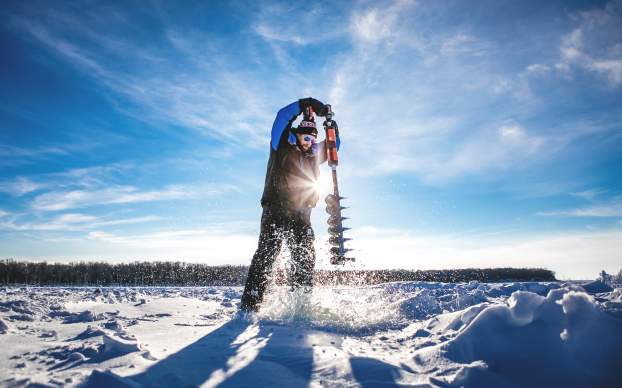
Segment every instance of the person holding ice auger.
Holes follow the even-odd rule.
[[[292,288],[305,287],[311,289],[315,262],[314,233],[310,222],[311,211],[317,204],[319,197],[315,184],[320,174],[319,165],[327,160],[326,141],[317,142],[318,131],[313,115],[326,116],[331,111],[330,106],[310,97],[294,102],[279,110],[271,130],[270,152],[261,204],[263,208],[258,246],[251,263],[241,302],[240,309],[246,311],[257,311],[262,301],[272,267],[284,240],[290,249],[293,266],[291,277]],[[292,124],[302,112],[304,117],[297,127],[292,128]],[[336,148],[340,143],[336,122],[332,121],[336,136]]]

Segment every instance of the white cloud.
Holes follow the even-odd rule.
[[[452,268],[517,267],[543,267],[555,271],[558,279],[594,279],[602,268],[611,273],[620,269],[619,253],[622,249],[622,230],[616,229],[608,231],[555,234],[545,234],[507,240],[496,237],[466,237],[423,234],[406,230],[383,231],[376,228],[356,228],[351,235],[355,238],[352,244],[357,250],[353,253],[359,264],[367,268],[447,269]],[[390,247],[390,255],[387,255],[387,247]]]
[[[123,37],[108,36],[86,23],[88,18],[81,22],[59,23],[63,19],[49,18],[47,24],[15,17],[11,20],[13,27],[39,43],[109,89],[130,99],[138,111],[129,104],[120,105],[113,100],[113,104],[121,111],[142,121],[173,123],[189,130],[222,142],[253,148],[266,145],[265,134],[273,117],[261,105],[273,95],[267,91],[275,87],[267,80],[259,82],[247,75],[230,70],[221,47],[211,47],[212,56],[203,55],[206,46],[196,47],[197,42],[205,41],[204,34],[188,32],[178,33],[173,26],[167,26],[169,43],[178,51],[175,62],[164,61],[159,47],[151,52]],[[100,50],[102,40],[109,46],[114,45],[123,47],[123,53]],[[126,64],[127,70],[121,72],[116,70],[117,60]],[[227,112],[225,125],[221,112]],[[84,41],[66,37],[81,37]],[[88,44],[89,40],[95,44]]]
[[[41,189],[46,187],[46,185],[39,183],[34,182],[28,178],[22,177],[17,177],[14,181],[4,182],[0,182],[0,192],[7,193],[14,196],[21,196]]]
[[[355,14],[352,18],[350,26],[354,36],[364,41],[373,42],[388,38],[391,34],[391,28],[392,20],[396,15],[382,12],[380,9],[370,9],[361,13]]]
[[[259,35],[266,40],[270,41],[285,42],[290,42],[299,45],[304,45],[309,43],[309,41],[298,34],[284,33],[282,31],[273,29],[269,24],[258,24],[255,28],[255,32]]]
[[[473,36],[461,32],[442,42],[440,49],[441,54],[449,56],[453,56],[463,54],[481,54],[481,50],[483,50],[482,44]]]
[[[402,171],[415,172],[425,183],[433,185],[442,185],[460,177],[503,172],[509,169],[519,169],[525,167],[526,163],[540,158],[539,151],[546,142],[545,138],[529,134],[518,124],[501,125],[496,131],[482,129],[470,134],[461,142],[455,145],[449,145],[439,132],[428,134],[424,131],[422,137],[416,136],[416,127],[411,130],[411,134],[403,137],[391,135],[392,141],[385,144],[381,143],[373,145],[374,153],[383,156],[366,168],[347,170],[350,175],[371,175]],[[440,136],[440,140],[434,140],[434,136]],[[445,145],[439,147],[438,143]]]
[[[622,198],[616,198],[608,204],[601,204],[578,208],[567,210],[563,210],[542,212],[538,212],[537,215],[544,216],[574,217],[622,217]]]
[[[12,166],[30,164],[36,163],[40,161],[69,154],[74,151],[84,148],[79,145],[75,145],[59,147],[55,146],[25,148],[4,144],[0,144],[0,166]]]
[[[561,70],[567,72],[574,66],[606,76],[611,86],[618,86],[622,84],[622,53],[619,49],[619,40],[622,36],[619,27],[622,23],[622,8],[620,0],[614,0],[607,3],[602,10],[598,8],[573,15],[578,21],[578,25],[570,33],[563,37],[560,48],[561,62],[555,66]]]
[[[132,113],[142,120],[165,120],[238,147],[265,148],[269,128],[277,108],[290,98],[299,98],[301,89],[334,104],[340,120],[347,124],[343,132],[345,156],[359,166],[372,152],[383,155],[382,159],[365,169],[351,169],[356,174],[384,174],[402,171],[414,172],[428,182],[443,182],[473,174],[485,174],[519,168],[535,159],[551,156],[538,152],[544,144],[551,146],[549,135],[534,136],[535,128],[519,128],[521,132],[497,132],[507,119],[506,112],[495,112],[488,107],[499,95],[507,93],[526,104],[535,102],[526,75],[548,73],[555,67],[534,62],[517,76],[497,73],[489,58],[453,58],[449,61],[443,55],[478,53],[490,48],[502,50],[461,26],[438,33],[425,27],[418,17],[419,5],[411,1],[397,1],[382,4],[361,2],[355,7],[347,7],[346,15],[325,7],[306,4],[294,22],[291,16],[298,8],[287,5],[263,5],[248,27],[268,43],[281,66],[270,70],[277,78],[264,79],[243,71],[231,71],[229,63],[237,63],[239,51],[249,55],[245,60],[263,70],[267,59],[241,47],[234,58],[218,39],[201,31],[168,23],[164,25],[165,41],[158,41],[159,49],[139,47],[130,40],[106,34],[79,20],[65,27],[53,23],[20,25],[30,36],[116,92],[127,97],[146,112]],[[337,51],[324,60],[325,66],[318,69],[321,80],[313,81],[296,69],[299,62],[286,50],[292,45],[307,45],[331,39],[349,33],[351,49]],[[127,57],[127,71],[116,72],[114,62],[95,49],[101,45],[112,58],[122,52],[141,52],[140,61]],[[575,57],[571,49],[584,50],[582,30],[566,38],[569,59]],[[381,128],[388,144],[367,145],[376,133]],[[338,26],[326,34],[316,27],[320,25]],[[177,56],[174,64],[166,60],[172,48]],[[92,45],[68,37],[84,35],[86,42],[99,42]],[[356,135],[348,136],[347,128],[355,128]],[[134,66],[141,69],[149,68],[149,73],[134,70]],[[615,56],[619,52],[610,47],[609,54]],[[339,24],[329,17],[343,18]],[[602,68],[612,68],[612,64],[601,64]],[[481,125],[483,110],[487,122]],[[518,117],[523,106],[515,107]]]
[[[409,10],[415,6],[415,2],[410,0],[391,1],[389,5],[370,7],[356,7],[350,16],[349,26],[350,36],[354,43],[362,45],[373,45],[381,43],[389,43],[410,38],[402,26],[403,21],[402,18],[407,15]]]
[[[19,18],[12,18],[12,24],[21,29],[31,36],[45,45],[61,54],[77,64],[100,76],[109,77],[111,74],[95,60],[86,55],[75,45],[66,40],[55,38],[51,32],[42,26],[27,20]]]
[[[591,201],[596,197],[602,194],[606,193],[606,190],[600,189],[591,189],[582,191],[577,192],[573,192],[569,195],[580,197],[585,199],[589,201]]]
[[[93,222],[88,225],[89,228],[94,228],[98,227],[107,226],[123,225],[140,223],[156,221],[162,220],[163,218],[159,216],[139,216],[141,217],[136,217],[121,219],[116,219],[103,221]]]
[[[547,65],[543,64],[532,64],[528,66],[527,66],[526,70],[528,73],[537,74],[545,74],[550,72],[551,71],[551,67]]]
[[[87,238],[98,243],[100,251],[119,249],[126,254],[120,258],[127,259],[128,257],[145,258],[152,260],[175,260],[208,262],[214,264],[249,264],[256,247],[257,236],[206,229],[182,230],[166,231],[146,234],[122,235],[101,231],[94,231],[89,233]]]
[[[51,155],[67,154],[68,153],[66,149],[59,147],[43,147],[23,148],[9,145],[5,144],[0,144],[0,156],[5,157],[25,157],[29,158],[38,157],[45,157]]]
[[[188,199],[193,199],[223,194],[235,190],[235,187],[228,185],[222,185],[211,187],[195,187],[179,185],[171,185],[159,190],[140,190],[132,186],[117,186],[92,190],[52,191],[36,196],[32,203],[32,208],[36,210],[50,211],[54,211],[94,206],[98,205],[125,204],[141,202],[164,201]]]
[[[263,3],[259,8],[252,26],[252,30],[263,39],[270,43],[288,43],[301,46],[326,42],[342,36],[345,30],[339,16],[341,11],[332,5],[328,6],[321,4],[307,3],[293,4]]]
[[[444,178],[488,171],[498,171],[510,168],[520,168],[527,159],[534,157],[539,149],[545,142],[544,138],[537,136],[529,136],[522,127],[515,124],[501,126],[497,131],[497,136],[491,136],[485,132],[471,138],[457,148],[449,158],[441,163],[445,168],[440,169],[436,177],[430,177],[431,179]]]
[[[605,74],[613,85],[618,85],[622,83],[622,58],[618,58],[620,59],[602,60],[596,59],[589,61],[586,65],[588,68],[594,71]]]
[[[504,126],[499,129],[499,132],[502,138],[512,142],[520,141],[524,136],[524,132],[522,128],[516,125],[511,125],[509,126]]]
[[[81,223],[88,222],[92,221],[96,219],[96,217],[88,215],[76,213],[67,213],[59,216],[57,219],[58,222],[63,223],[71,224],[76,223]]]
[[[336,56],[329,98],[337,113],[336,121],[347,123],[342,135],[345,175],[365,176],[409,172],[415,174],[428,184],[445,184],[468,176],[501,177],[500,173],[523,168],[530,164],[553,156],[561,148],[559,142],[552,142],[549,134],[537,134],[538,127],[524,128],[501,112],[489,108],[499,100],[493,91],[496,82],[497,94],[510,94],[520,102],[514,111],[519,112],[535,102],[526,77],[502,76],[494,72],[495,65],[485,53],[490,50],[502,51],[491,42],[477,38],[461,26],[458,30],[431,31],[421,20],[418,6],[399,2],[387,7],[367,6],[353,12],[350,21],[353,50]],[[544,65],[531,67],[532,71],[544,71]],[[540,152],[545,144],[551,149],[549,153]],[[378,155],[370,164],[369,155]],[[521,115],[515,114],[515,121],[519,122]]]
[[[75,213],[66,213],[44,220],[39,220],[35,222],[19,222],[15,220],[20,216],[13,216],[7,212],[8,219],[0,220],[0,230],[21,231],[63,231],[67,232],[76,231],[83,231],[108,226],[122,225],[151,222],[163,219],[158,216],[146,216],[117,219],[103,218],[85,214]],[[0,218],[3,218],[1,213]]]

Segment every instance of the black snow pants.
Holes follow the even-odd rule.
[[[257,250],[253,256],[241,302],[240,309],[248,311],[257,311],[261,303],[269,281],[268,277],[271,273],[274,262],[280,251],[284,240],[287,244],[291,254],[292,265],[291,282],[292,287],[312,286],[313,272],[315,262],[314,235],[310,220],[311,207],[301,212],[293,212],[278,208],[266,206],[263,210],[261,221],[261,228]]]

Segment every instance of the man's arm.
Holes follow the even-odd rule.
[[[273,124],[271,132],[271,148],[276,151],[280,145],[283,140],[283,136],[286,131],[289,132],[292,123],[301,112],[298,100],[279,110]]]
[[[271,132],[271,148],[276,151],[281,144],[287,140],[289,130],[293,122],[296,118],[307,106],[311,106],[317,115],[324,116],[326,113],[326,106],[319,100],[309,97],[294,102],[279,110],[273,124]]]

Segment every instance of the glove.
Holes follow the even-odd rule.
[[[299,103],[300,111],[304,112],[305,108],[309,106],[312,107],[315,113],[320,116],[325,116],[326,114],[326,108],[325,104],[318,100],[314,98],[310,97],[302,99],[299,99]]]

